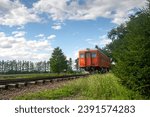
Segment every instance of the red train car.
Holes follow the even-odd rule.
[[[83,70],[88,71],[90,72],[95,71],[104,72],[109,71],[110,65],[110,58],[105,55],[100,49],[86,49],[88,50],[83,50],[79,51],[79,62],[78,60],[79,64],[78,62],[80,68],[85,69]]]

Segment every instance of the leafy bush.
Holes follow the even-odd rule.
[[[123,84],[129,88],[134,90],[136,91],[140,91],[140,93],[146,96],[150,97],[150,49],[150,0],[148,3],[148,8],[144,9],[137,13],[133,16],[130,17],[130,21],[125,24],[123,28],[122,29],[122,25],[116,29],[114,29],[109,33],[109,37],[113,39],[115,38],[112,43],[108,46],[112,53],[112,55],[116,64],[115,65],[114,73],[120,78],[121,78],[122,84]]]

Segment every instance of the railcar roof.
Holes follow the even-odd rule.
[[[100,51],[96,49],[84,49],[86,50],[82,50],[78,51],[80,52],[87,51],[85,52],[92,51]]]

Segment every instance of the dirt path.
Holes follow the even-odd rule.
[[[21,96],[21,95],[34,92],[38,92],[46,89],[55,89],[65,85],[67,83],[72,82],[70,81],[60,81],[62,82],[57,82],[51,83],[40,85],[32,85],[20,88],[16,88],[7,90],[0,90],[0,100],[10,100],[17,96]]]

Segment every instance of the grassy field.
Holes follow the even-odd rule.
[[[87,78],[80,79],[74,80],[70,83],[58,89],[50,90],[46,90],[38,92],[28,94],[18,97],[14,98],[17,99],[23,99],[27,100],[42,99],[42,100],[49,99],[78,99],[89,100],[93,99],[98,100],[113,100],[111,99],[117,100],[115,99],[124,100],[143,99],[143,98],[138,92],[134,92],[126,88],[119,83],[119,79],[112,74],[113,73],[107,73],[109,74],[98,75],[100,74],[90,76]]]
[[[4,75],[0,75],[0,80],[11,79],[24,78],[42,78],[56,76],[70,75],[74,75],[73,74],[65,73],[55,74],[57,73],[33,73],[31,74],[16,74]]]

